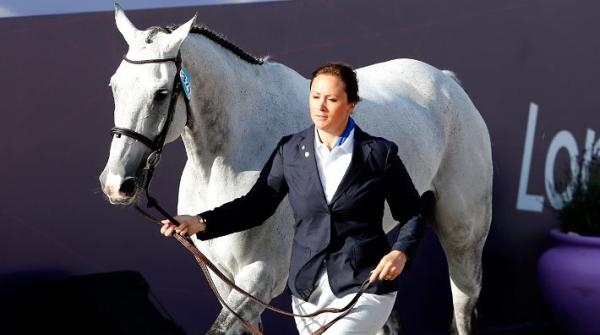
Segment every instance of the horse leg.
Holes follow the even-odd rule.
[[[459,250],[450,248],[447,253],[450,281],[453,301],[454,311],[451,329],[452,334],[466,335],[476,333],[476,304],[478,300],[481,288],[482,267],[481,260],[483,242],[479,245],[472,245],[470,250],[465,249]]]
[[[438,198],[435,205],[435,219],[433,227],[445,252],[447,258],[454,310],[451,332],[455,334],[464,335],[475,333],[476,304],[481,290],[482,272],[482,253],[491,220],[491,191],[483,181],[484,187],[480,189],[481,193],[475,192],[473,188],[469,192],[459,187],[460,183],[453,182],[438,188],[441,192],[437,194]]]
[[[272,298],[274,284],[273,279],[273,274],[270,267],[264,262],[258,261],[245,266],[235,277],[235,283],[241,288],[257,298],[268,303]],[[264,309],[259,305],[235,290],[231,290],[225,300],[228,305],[245,320],[249,322],[256,327],[261,327],[261,321],[260,316]],[[216,320],[207,334],[224,334],[231,335],[244,334],[246,331],[241,322],[228,310],[224,307],[221,311]]]
[[[211,270],[209,270],[211,278],[212,278],[216,289],[218,293],[221,297],[226,297],[230,295],[232,288],[224,282],[218,278],[216,274]],[[221,316],[227,308],[223,308],[220,313],[216,320],[206,334],[216,335],[219,334],[226,334],[226,328],[221,329],[221,328],[217,326],[219,324],[218,320],[223,317]],[[231,273],[224,268],[219,266],[218,263],[215,263],[221,272],[225,275],[230,279],[232,278]]]
[[[377,332],[376,335],[396,335],[400,334],[401,325],[400,327],[400,325],[398,312],[394,309],[393,308],[386,322],[382,328],[382,329]]]

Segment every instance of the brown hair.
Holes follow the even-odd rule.
[[[356,103],[360,101],[360,98],[358,94],[358,81],[355,70],[349,65],[344,63],[336,62],[331,62],[317,68],[312,74],[309,87],[312,87],[312,83],[314,79],[319,75],[325,74],[335,76],[339,78],[344,84],[346,93],[348,98],[348,102],[352,103]]]

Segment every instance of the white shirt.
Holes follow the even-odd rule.
[[[315,149],[318,171],[326,199],[328,203],[331,201],[338,187],[350,164],[353,152],[354,142],[354,129],[352,129],[347,138],[341,145],[337,145],[330,151],[325,144],[320,141],[316,126],[315,129]]]

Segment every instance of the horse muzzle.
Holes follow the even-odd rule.
[[[103,184],[101,179],[103,193],[106,195],[110,203],[114,205],[130,205],[136,201],[140,188],[136,178],[132,177],[123,178],[113,175],[108,175]]]

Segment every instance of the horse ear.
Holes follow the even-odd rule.
[[[138,32],[138,30],[131,22],[127,17],[125,13],[119,4],[115,2],[115,17],[116,25],[118,29],[121,33],[128,45],[132,44]]]
[[[197,18],[197,13],[194,17],[173,31],[170,35],[169,49],[174,50],[178,50],[182,43],[188,35],[190,31],[195,23]]]

